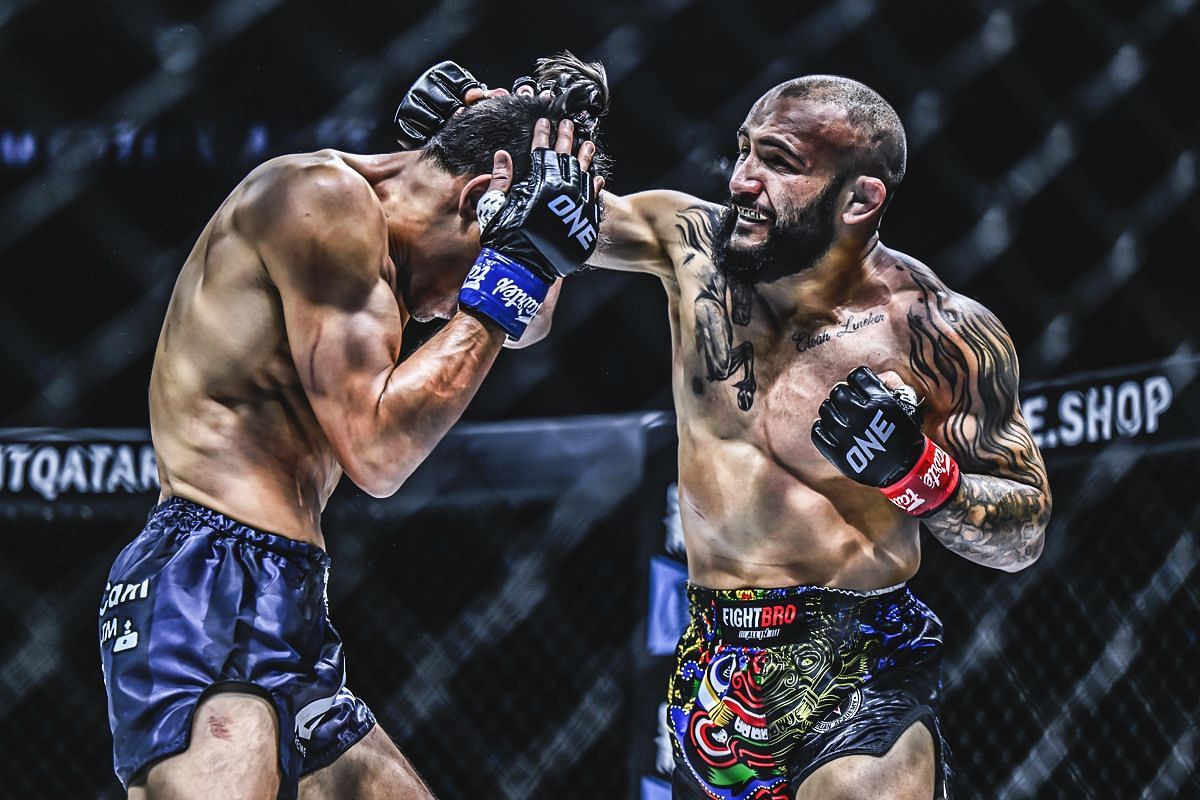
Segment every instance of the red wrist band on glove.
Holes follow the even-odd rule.
[[[926,436],[924,451],[916,464],[901,480],[880,489],[883,494],[902,510],[914,516],[925,516],[936,511],[952,498],[957,490],[960,479],[960,468],[952,457]]]

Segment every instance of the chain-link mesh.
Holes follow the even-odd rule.
[[[496,86],[528,71],[532,57],[567,47],[608,64],[614,107],[601,128],[618,167],[609,187],[620,193],[663,186],[723,199],[735,132],[754,99],[775,82],[806,72],[848,73],[874,86],[896,106],[910,133],[909,173],[884,223],[884,241],[929,262],[953,288],[980,299],[1004,321],[1019,348],[1026,376],[1040,377],[1194,352],[1198,324],[1182,279],[1200,217],[1196,190],[1200,111],[1190,77],[1200,37],[1196,0],[1005,0],[729,4],[684,0],[605,4],[564,24],[545,6],[448,0],[441,2],[313,6],[298,0],[234,0],[182,5],[143,0],[122,13],[60,0],[6,0],[0,14],[0,257],[7,289],[0,297],[0,340],[21,344],[0,348],[0,418],[12,424],[144,424],[144,385],[173,278],[203,223],[248,168],[273,155],[328,146],[377,152],[392,147],[388,120],[398,95],[424,65],[455,57]],[[659,288],[639,276],[592,273],[563,293],[552,342],[499,363],[467,416],[488,419],[669,408],[669,337]]]
[[[630,711],[631,667],[642,606],[634,548],[645,491],[639,421],[616,421],[456,433],[398,495],[386,502],[346,493],[330,507],[326,522],[333,561],[329,584],[330,616],[345,641],[350,688],[367,702],[440,797],[530,797],[621,796],[626,779],[624,730]],[[0,753],[6,797],[116,797],[119,789],[112,772],[95,617],[109,565],[139,526],[137,508],[152,501],[144,493],[127,500],[62,497],[44,507],[46,519],[18,510],[2,528],[20,547],[20,558],[0,564],[4,606],[11,633],[0,647],[0,726],[11,733]]]
[[[1043,797],[1158,798],[1199,796],[1196,739],[1200,694],[1195,667],[1200,663],[1196,623],[1200,603],[1197,534],[1200,511],[1195,499],[1200,479],[1196,450],[1151,457],[1134,450],[1051,471],[1057,503],[1044,554],[1033,569],[1011,576],[965,565],[931,541],[914,587],[942,616],[947,632],[945,720],[965,796],[1018,798]]]
[[[275,154],[330,146],[365,152],[390,148],[387,120],[400,90],[428,63],[453,56],[497,86],[528,70],[532,58],[567,46],[608,66],[615,103],[602,128],[618,170],[610,187],[621,193],[662,186],[723,198],[734,132],[753,100],[775,82],[810,71],[849,74],[875,86],[899,110],[910,135],[909,175],[885,221],[884,240],[926,261],[954,287],[992,307],[1014,336],[1027,379],[1195,353],[1194,236],[1200,225],[1197,165],[1200,113],[1194,81],[1200,22],[1196,0],[938,0],[727,3],[687,0],[597,4],[569,18],[544,4],[443,2],[318,4],[289,0],[83,4],[60,0],[0,0],[0,421],[14,425],[145,425],[145,381],[170,288],[202,224],[247,169]],[[660,488],[637,483],[633,457],[613,476],[560,486],[562,493],[497,491],[495,470],[455,472],[473,491],[461,505],[351,502],[330,524],[335,561],[330,600],[348,649],[352,686],[367,699],[442,796],[587,797],[624,793],[630,654],[642,639],[634,519],[662,514]],[[916,587],[947,625],[946,725],[963,797],[1200,797],[1197,781],[1197,450],[1144,450],[1126,443],[1085,459],[1051,461],[1056,508],[1045,555],[1033,569],[1012,576],[969,566],[928,540]],[[136,528],[138,513],[4,495],[0,602],[11,634],[0,640],[0,768],[11,796],[115,797],[92,612],[109,562]],[[565,291],[550,342],[501,359],[467,417],[495,419],[670,407],[670,338],[661,291],[648,279],[593,271]],[[1200,411],[1194,404],[1174,409],[1195,429]],[[16,469],[6,451],[4,486]]]
[[[646,537],[661,537],[669,470],[646,468],[648,457],[669,464],[673,440],[647,454],[638,442],[644,422],[636,417],[604,423],[562,423],[542,453],[512,460],[512,435],[495,439],[484,428],[453,436],[401,494],[387,503],[353,495],[334,502],[328,523],[334,560],[330,583],[331,615],[346,643],[351,688],[365,700],[441,797],[494,796],[515,798],[624,796],[630,784],[631,729],[652,709],[636,707],[636,655],[645,642],[645,578],[638,566]],[[970,565],[927,538],[924,563],[912,587],[943,619],[947,633],[943,727],[953,750],[958,796],[1010,798],[1187,798],[1200,789],[1197,744],[1199,506],[1195,448],[1155,453],[1121,440],[1092,459],[1051,461],[1051,474],[1058,502],[1045,553],[1035,566],[1014,576]],[[13,732],[0,756],[11,797],[115,797],[93,614],[108,564],[137,524],[129,503],[101,499],[44,505],[46,521],[24,511],[4,528],[27,543],[0,567],[11,633],[0,650],[0,727]],[[510,462],[513,473],[498,480],[496,466]]]

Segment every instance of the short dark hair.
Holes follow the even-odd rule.
[[[906,170],[907,146],[904,127],[897,113],[883,97],[866,85],[847,77],[831,75],[812,75],[793,79],[777,86],[772,91],[782,97],[799,98],[833,105],[845,111],[851,126],[861,137],[849,154],[851,161],[846,166],[862,174],[878,178],[887,186],[889,196],[902,181]]]
[[[459,111],[423,147],[423,156],[453,175],[490,173],[496,150],[506,150],[513,158],[515,180],[520,180],[528,174],[530,163],[530,144],[534,126],[539,118],[548,118],[555,128],[562,119],[574,118],[582,112],[595,119],[607,112],[609,100],[606,72],[601,64],[583,62],[567,51],[552,57],[538,59],[535,77],[538,81],[555,81],[555,97],[550,98],[511,95],[485,99]],[[611,164],[593,130],[591,138],[598,148],[590,169],[593,175],[607,175]],[[576,135],[576,151],[584,138]]]

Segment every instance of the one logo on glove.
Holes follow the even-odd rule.
[[[861,474],[875,457],[873,449],[884,453],[885,449],[884,443],[890,438],[896,427],[894,423],[889,423],[884,420],[882,410],[877,410],[864,433],[865,438],[855,435],[854,440],[855,444],[846,452],[846,459],[856,474]]]
[[[590,222],[582,217],[584,205],[577,205],[568,195],[559,195],[547,205],[570,229],[568,235],[577,239],[585,251],[596,239],[596,229]]]
[[[519,320],[528,323],[540,310],[541,304],[538,300],[532,297],[513,280],[507,277],[499,279],[491,292],[491,296],[498,296],[503,300],[506,307],[516,307]],[[472,288],[480,288],[476,286]]]

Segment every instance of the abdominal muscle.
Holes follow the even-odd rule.
[[[750,587],[770,588],[810,585],[865,591],[893,586],[911,578],[920,564],[919,528],[915,519],[901,518],[877,490],[825,475],[821,464],[812,476],[786,469],[758,448],[745,442],[698,437],[681,430],[679,504],[691,582],[712,588],[727,589]]]
[[[258,257],[231,232],[224,206],[209,224],[180,273],[160,336],[150,383],[150,422],[164,498],[179,495],[257,529],[323,547],[320,514],[342,471],[310,407],[291,358],[278,294],[267,284]]]
[[[180,403],[153,426],[154,446],[160,463],[161,498],[179,496],[208,507],[255,529],[324,547],[320,518],[323,507],[341,472],[333,458],[298,434],[292,422],[283,422],[274,414],[251,408],[226,405],[213,399],[198,397],[187,403]],[[221,425],[209,424],[216,418],[225,418]],[[160,403],[160,408],[173,405],[168,401]],[[187,420],[182,426],[176,420]]]

